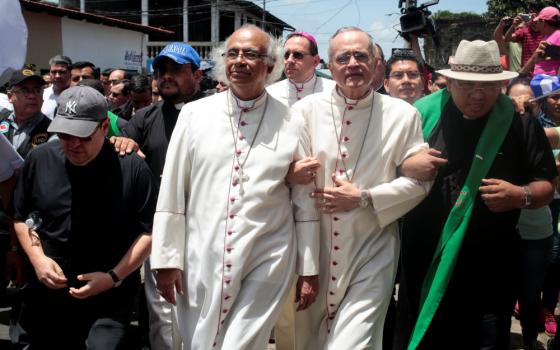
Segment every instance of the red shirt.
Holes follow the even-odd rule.
[[[538,32],[534,30],[531,27],[528,26],[517,29],[514,33],[515,36],[513,41],[521,43],[522,47],[521,63],[523,67],[533,54],[538,47],[540,42],[543,40],[543,36]]]

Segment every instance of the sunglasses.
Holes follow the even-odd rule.
[[[362,63],[366,63],[368,62],[370,57],[368,53],[364,52],[357,51],[355,52],[348,52],[337,55],[334,59],[336,63],[341,65],[345,65],[349,63],[352,57],[358,62]]]
[[[300,51],[291,51],[289,50],[284,53],[284,59],[287,60],[292,56],[294,59],[298,60],[302,60],[306,55],[310,55],[311,54]]]

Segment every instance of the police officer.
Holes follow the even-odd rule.
[[[41,111],[43,88],[45,81],[29,69],[14,71],[9,80],[7,93],[9,100],[13,107],[13,112],[3,108],[0,112],[0,131],[14,147],[22,158],[26,158],[27,154],[37,146],[48,141],[52,134],[47,131],[50,121]],[[1,250],[5,253],[6,259],[0,259],[0,269],[5,261],[9,279],[16,285],[23,284],[23,267],[16,237],[10,230],[10,220],[5,214],[0,204],[0,239],[2,243],[9,241],[9,245],[1,244]]]

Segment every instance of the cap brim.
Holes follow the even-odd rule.
[[[36,75],[32,75],[27,77],[26,77],[23,79],[22,79],[15,83],[11,84],[10,88],[11,87],[15,86],[29,80],[33,80],[37,81],[40,85],[46,85],[46,84],[45,80],[41,77]]]
[[[453,71],[449,69],[435,71],[440,74],[453,79],[471,81],[500,81],[513,79],[519,75],[517,72],[505,71],[498,73],[481,73],[459,72]]]
[[[47,131],[51,133],[62,133],[78,137],[87,137],[93,134],[99,122],[95,121],[82,120],[78,119],[71,119],[57,114],[48,127]]]
[[[157,56],[154,60],[151,67],[155,67],[160,63],[162,59],[167,58],[180,65],[191,64],[194,66],[198,67],[195,63],[187,60],[178,59],[178,58],[172,55],[166,54],[162,54]]]
[[[550,91],[538,97],[536,97],[532,100],[537,101],[543,99],[551,95],[555,94],[560,93],[560,89],[555,89],[557,90]]]

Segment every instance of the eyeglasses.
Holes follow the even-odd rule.
[[[454,80],[457,86],[461,89],[466,91],[483,90],[495,90],[500,89],[500,82],[493,81],[491,82],[480,82],[460,80]]]
[[[284,59],[287,60],[292,56],[293,58],[297,60],[301,60],[307,55],[311,55],[311,54],[300,51],[291,51],[289,50],[284,53]]]
[[[356,51],[354,52],[346,52],[335,56],[335,61],[336,63],[341,65],[345,65],[349,63],[352,57],[358,62],[362,63],[366,63],[370,60],[370,56],[369,54],[365,52]]]
[[[82,143],[87,143],[92,141],[93,137],[97,131],[101,127],[102,123],[99,123],[94,130],[91,135],[90,135],[86,137],[79,137],[63,133],[57,133],[58,138],[63,141],[69,141],[73,139],[77,139],[78,140]]]
[[[445,83],[434,83],[434,86],[435,84],[438,88],[443,89],[447,88],[447,84]]]
[[[418,71],[395,71],[390,74],[389,77],[394,79],[399,80],[403,79],[405,75],[408,76],[409,79],[416,79],[420,77],[421,75],[422,74]]]
[[[249,61],[254,61],[258,59],[267,57],[269,56],[265,54],[261,54],[259,51],[252,49],[229,49],[229,50],[221,55],[226,58],[228,60],[236,60],[240,55],[244,58]]]
[[[39,87],[34,87],[36,88],[28,88],[12,89],[12,92],[16,94],[21,94],[25,96],[34,95],[38,95],[43,93],[43,88]]]

